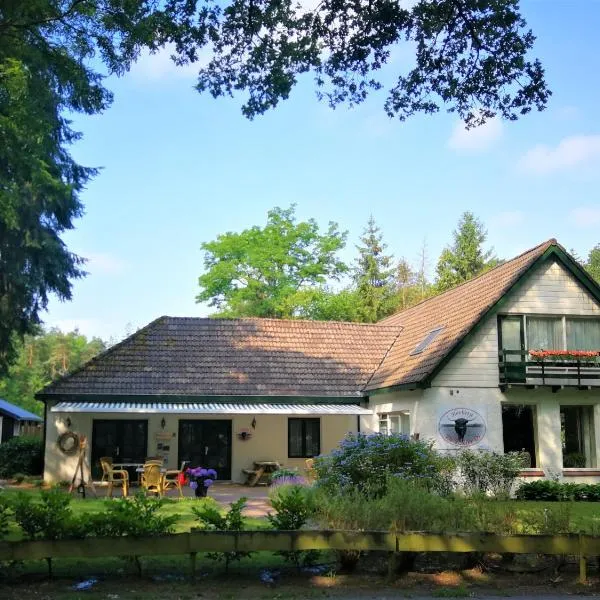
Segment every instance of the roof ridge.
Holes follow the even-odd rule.
[[[338,325],[348,325],[360,327],[374,327],[378,328],[389,327],[398,327],[383,323],[383,320],[373,323],[333,320],[302,319],[267,317],[223,317],[213,316],[203,317],[171,316],[167,315],[159,318],[176,320],[211,321],[260,322],[291,323],[298,323],[316,325],[327,325],[331,324]]]
[[[479,274],[472,278],[460,283],[445,291],[422,300],[416,304],[401,310],[379,321],[382,325],[386,321],[412,310],[428,302],[442,297],[493,272],[498,269],[514,262],[529,254],[544,248],[544,251],[551,246],[554,245],[561,247],[555,237],[550,239],[533,247],[510,259],[497,265],[490,269]]]

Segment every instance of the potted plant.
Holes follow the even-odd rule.
[[[208,469],[201,467],[197,467],[193,468],[187,468],[186,473],[190,488],[194,490],[196,497],[206,497],[207,495],[208,489],[214,482],[217,476],[217,472],[213,469]]]

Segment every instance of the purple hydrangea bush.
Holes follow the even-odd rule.
[[[379,433],[370,434],[350,433],[330,455],[316,457],[314,466],[317,476],[317,485],[335,492],[351,489],[357,489],[366,495],[372,497],[381,497],[387,492],[387,480],[391,477],[412,481],[421,481],[425,487],[432,489],[442,488],[446,469],[452,468],[446,464],[447,460],[433,450],[431,443],[412,439],[405,435],[399,434],[386,435]]]

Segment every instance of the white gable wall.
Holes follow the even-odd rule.
[[[589,294],[561,264],[553,262],[540,265],[519,288],[508,295],[500,313],[558,315],[600,316],[600,307]],[[445,387],[450,386],[484,388],[499,386],[497,314],[487,318],[477,331],[450,361],[432,382],[432,387]]]

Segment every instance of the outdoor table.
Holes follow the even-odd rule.
[[[276,461],[254,461],[254,469],[244,469],[243,471],[247,476],[246,485],[253,487],[260,483],[267,485],[270,483],[270,475],[281,468],[281,464]]]

